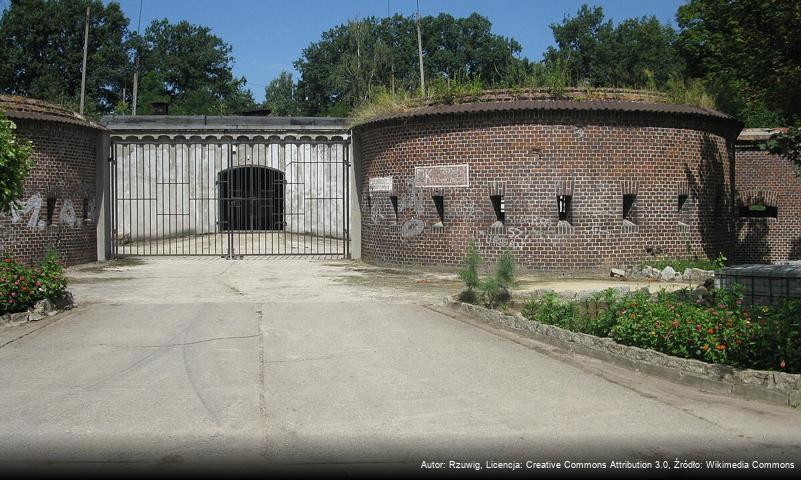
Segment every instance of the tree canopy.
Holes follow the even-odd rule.
[[[245,78],[234,78],[232,73],[233,61],[230,45],[211,33],[209,28],[190,24],[184,21],[172,24],[165,20],[153,21],[141,37],[128,29],[129,22],[116,1],[105,5],[99,0],[13,0],[0,17],[0,92],[22,95],[56,102],[75,109],[79,103],[86,8],[90,6],[90,29],[87,65],[87,113],[91,115],[119,110],[125,90],[127,101],[131,100],[135,57],[139,54],[141,78],[138,113],[149,113],[151,100],[170,100],[172,114],[226,114],[250,108],[254,103],[252,96],[245,88]]]
[[[545,51],[540,62],[523,58],[519,41],[493,33],[490,20],[476,13],[460,19],[444,13],[420,19],[426,83],[436,96],[442,89],[545,86],[555,91],[566,86],[649,88],[665,91],[673,101],[711,104],[753,126],[801,125],[801,3],[796,0],[689,0],[677,10],[677,28],[652,16],[611,21],[600,7],[581,6],[577,12],[550,26],[556,44]],[[152,101],[170,101],[172,114],[233,114],[255,106],[244,77],[234,77],[232,47],[206,27],[182,21],[154,20],[141,35],[129,31],[129,23],[118,3],[98,0],[11,0],[0,17],[0,91],[54,101],[75,109],[79,102],[85,8],[90,6],[90,36],[87,78],[87,113],[130,112],[134,65],[139,58],[139,114],[150,114]],[[388,95],[413,96],[419,93],[416,18],[397,14],[386,18],[371,17],[344,22],[322,33],[320,39],[304,49],[294,65],[298,77],[283,71],[265,88],[265,106],[278,115],[348,115],[354,108]]]
[[[176,114],[231,114],[249,108],[255,103],[249,91],[245,90],[245,77],[235,78],[232,73],[233,59],[230,46],[220,38],[212,34],[209,28],[190,24],[184,20],[174,25],[164,19],[151,22],[141,37],[132,36],[131,45],[140,58],[140,70],[145,76],[140,86],[141,98],[145,101],[140,101],[141,113],[146,114],[151,111],[150,102],[158,100],[169,100],[171,111]]]
[[[654,16],[628,19],[614,25],[612,21],[606,19],[602,7],[590,7],[582,5],[575,17],[566,16],[561,24],[550,24],[558,48],[549,47],[544,56],[545,63],[562,62],[574,83],[587,83],[593,86],[645,87],[652,80],[660,87],[664,87],[670,78],[683,75],[684,63],[675,46],[678,34],[670,25],[663,25]]]
[[[297,99],[297,90],[291,73],[282,70],[280,75],[269,84],[265,89],[265,99],[264,106],[270,109],[273,115],[282,116],[296,116],[304,114]]]
[[[419,89],[419,79],[416,25],[414,17],[394,16],[382,19],[371,17],[347,22],[323,33],[321,40],[304,49],[301,57],[293,64],[301,75],[297,86],[300,100],[307,114],[345,113],[355,106],[370,99],[377,92],[389,90],[413,92]],[[447,14],[422,17],[420,22],[425,76],[431,80],[439,78],[449,81],[479,77],[487,86],[502,83],[519,66],[528,62],[519,58],[522,47],[517,41],[491,33],[491,21],[475,13],[465,18],[456,18]]]
[[[690,75],[703,79],[716,94],[721,108],[754,126],[774,126],[784,124],[798,124],[801,120],[801,20],[801,2],[795,0],[690,0],[678,9],[677,16],[681,31],[679,47],[687,62]]]
[[[109,112],[121,99],[123,88],[131,73],[128,45],[128,21],[117,3],[104,4],[99,0],[65,1],[15,0],[6,8],[0,21],[0,91],[53,101],[74,107],[79,104],[86,7],[90,6],[90,28],[92,33],[89,38],[87,76],[86,81],[87,111]]]

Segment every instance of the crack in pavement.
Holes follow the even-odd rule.
[[[157,345],[120,345],[100,343],[95,345],[113,348],[166,348],[182,346],[186,346],[223,340],[236,339],[246,339],[259,337],[261,334],[252,334],[254,335],[238,336],[216,337],[196,341],[172,343]]]

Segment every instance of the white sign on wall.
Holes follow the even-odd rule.
[[[386,177],[369,177],[369,192],[389,192],[393,191],[393,176],[388,176]]]
[[[418,187],[465,187],[469,186],[469,165],[464,164],[462,165],[448,165],[420,167],[415,167],[415,185]]]

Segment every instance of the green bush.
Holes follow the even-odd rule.
[[[547,324],[554,325],[576,332],[606,337],[617,320],[616,313],[617,305],[621,304],[625,298],[613,289],[608,289],[582,302],[571,301],[563,299],[556,294],[549,292],[539,299],[527,302],[522,309],[522,314],[527,318]]]
[[[479,288],[483,293],[485,305],[491,308],[495,308],[499,306],[504,305],[511,300],[511,294],[510,289],[516,285],[515,277],[516,273],[516,263],[510,251],[505,250],[500,257],[497,263],[494,276],[487,278],[479,283]]]
[[[740,365],[752,339],[757,335],[759,326],[750,320],[750,314],[738,305],[733,305],[722,302],[711,306],[683,301],[670,294],[660,294],[658,299],[654,301],[650,300],[647,294],[639,294],[631,297],[617,312],[617,322],[611,330],[610,337],[619,343],[649,349],[684,358],[692,358],[717,363]]]
[[[510,251],[505,251],[500,257],[496,266],[494,275],[483,280],[479,276],[478,269],[483,260],[474,241],[471,240],[468,246],[467,252],[463,261],[462,268],[459,272],[459,278],[465,283],[466,289],[459,294],[459,300],[466,303],[478,303],[479,297],[476,290],[480,291],[480,297],[485,305],[492,308],[504,305],[511,300],[510,289],[515,286],[516,264],[515,260]]]
[[[32,166],[31,155],[32,148],[31,142],[17,137],[14,132],[17,126],[0,111],[0,213],[8,211],[23,194],[23,182]]]
[[[464,290],[473,293],[473,299],[475,296],[473,290],[479,286],[480,282],[478,271],[478,269],[483,260],[479,253],[475,242],[471,240],[468,245],[467,253],[463,262],[463,266],[459,273],[459,278],[464,282],[467,288]]]
[[[756,307],[751,310],[753,320],[759,327],[757,334],[751,341],[750,349],[746,353],[745,362],[754,368],[783,370],[801,374],[801,301],[787,301],[777,306],[771,307]]]
[[[32,307],[39,301],[44,299],[57,300],[65,296],[67,283],[64,274],[64,265],[55,253],[49,251],[45,257],[37,266],[31,267],[20,263],[7,256],[0,263],[0,315],[24,311]]]

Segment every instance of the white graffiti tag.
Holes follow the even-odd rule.
[[[42,199],[40,193],[36,193],[23,202],[19,202],[19,207],[15,206],[11,207],[11,224],[17,224],[21,222],[24,215],[31,214],[26,226],[33,229],[46,229],[46,222],[40,219],[40,214],[42,203]]]
[[[73,205],[72,201],[68,199],[64,199],[62,207],[59,216],[59,223],[72,226],[77,226],[79,222]]]

